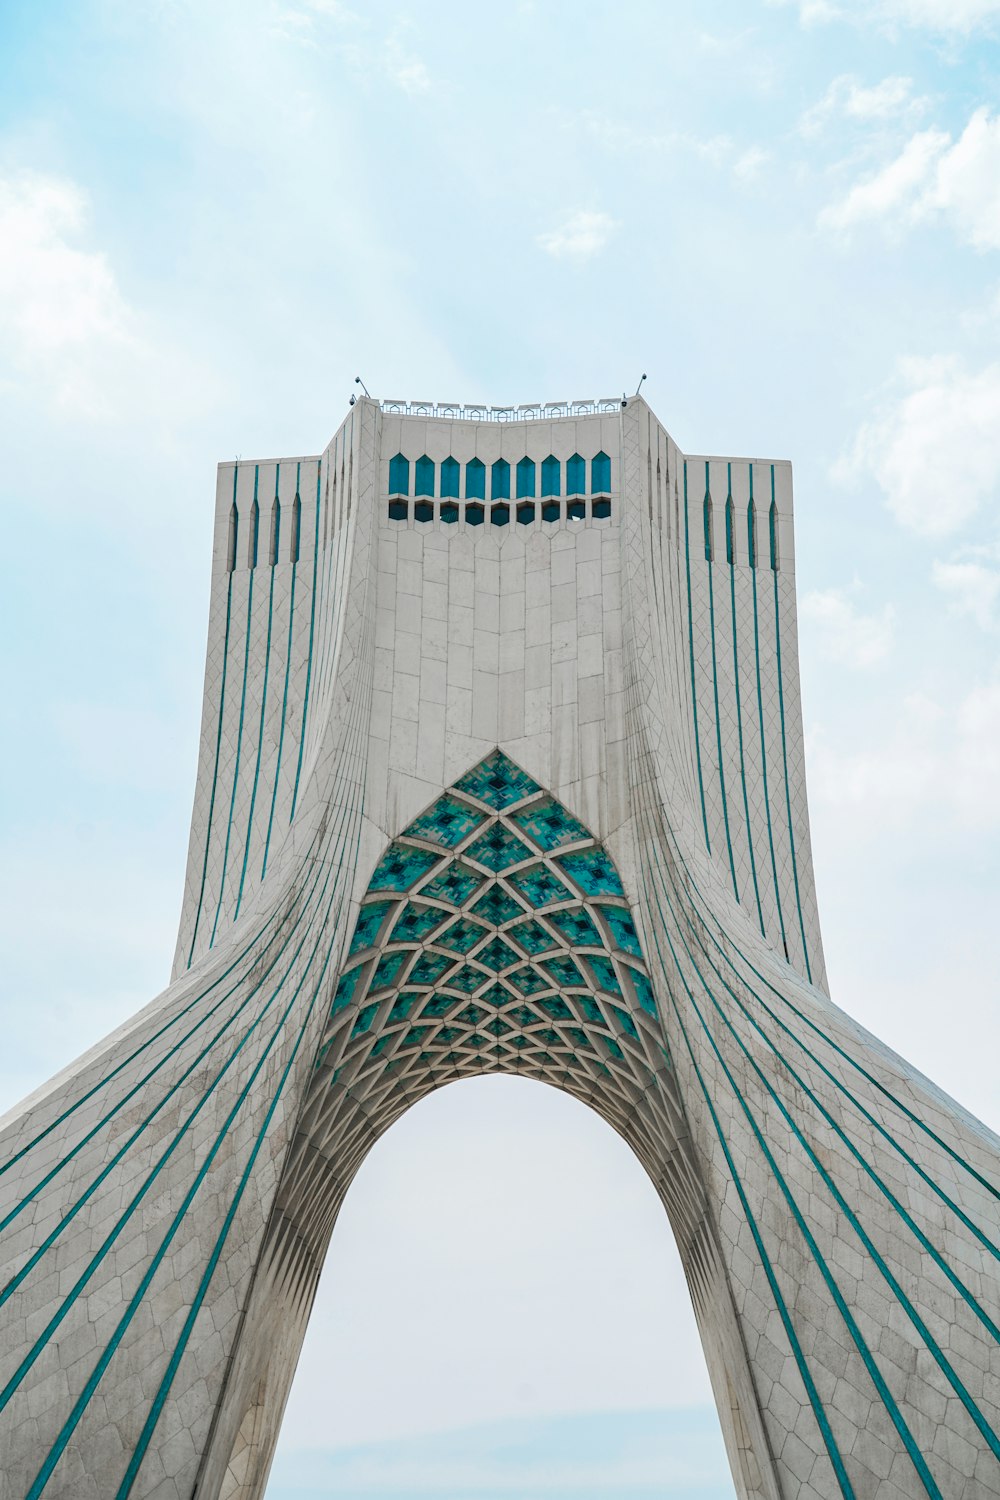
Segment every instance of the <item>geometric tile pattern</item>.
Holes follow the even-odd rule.
[[[355,1095],[391,1075],[401,1086],[510,1068],[588,1096],[615,1096],[623,1083],[644,1090],[665,1059],[646,964],[613,862],[582,825],[501,751],[495,751],[408,825],[379,864],[359,913],[355,933],[372,937],[368,944],[351,939],[349,967],[334,1002],[316,1061],[317,1079],[308,1105],[317,1132],[333,1085],[349,1073]],[[450,863],[430,869],[417,857],[426,838],[447,845]],[[390,878],[399,896],[387,921],[383,892]],[[573,853],[559,856],[567,881],[556,870],[553,852],[569,845]],[[533,851],[515,830],[534,838]],[[442,909],[454,919],[440,927]],[[529,861],[526,880],[515,872]]]

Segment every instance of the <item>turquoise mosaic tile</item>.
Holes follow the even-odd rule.
[[[601,847],[557,857],[556,862],[576,883],[585,895],[624,895],[623,889],[618,875],[610,858]]]
[[[531,849],[498,821],[493,824],[464,851],[467,856],[497,873],[533,857]]]
[[[403,908],[395,924],[392,935],[393,942],[420,942],[441,925],[451,914],[442,908],[418,905],[410,901]]]
[[[446,793],[405,830],[407,834],[439,844],[447,848],[453,848],[485,821],[485,815],[452,797]]]
[[[481,1002],[501,1008],[511,1003],[513,998],[510,993],[500,983],[495,983],[479,997]]]
[[[541,790],[535,782],[500,751],[496,750],[457,782],[456,787],[499,811]]]
[[[634,1038],[638,1036],[638,1031],[632,1018],[627,1011],[615,1006],[612,1009],[624,1032],[628,1035]]]
[[[415,992],[404,992],[397,999],[393,1005],[389,1018],[389,1022],[396,1022],[408,1018],[414,1005],[422,1001],[424,997],[420,994]]]
[[[508,881],[533,907],[540,908],[571,899],[571,893],[545,866],[539,865],[511,876]]]
[[[375,1003],[361,1009],[351,1033],[351,1039],[368,1031],[379,1009],[379,1004]]]
[[[567,956],[560,956],[556,958],[543,960],[542,966],[547,973],[551,975],[555,983],[564,988],[571,987],[584,988],[586,982],[579,968],[573,960]]]
[[[349,951],[348,958],[372,946],[386,914],[394,903],[390,901],[368,902],[361,907]]]
[[[565,1001],[557,996],[551,996],[537,1002],[540,1007],[554,1020],[573,1020],[573,1013]]]
[[[654,993],[648,977],[637,969],[630,967],[628,971],[634,986],[638,1002],[642,1009],[654,1017],[658,1016],[657,1008]]]
[[[446,955],[433,952],[425,952],[411,970],[408,980],[411,985],[426,986],[436,984],[448,970],[453,967],[456,960]]]
[[[557,946],[553,937],[538,921],[528,920],[508,930],[506,935],[512,939],[531,956],[551,950]]]
[[[612,1056],[620,1059],[624,1057],[624,1053],[618,1043],[610,1036],[604,1035],[602,1038],[603,1043]]]
[[[582,1029],[575,1027],[567,1028],[567,1035],[578,1051],[585,1051],[590,1050],[590,1044],[588,1036]]]
[[[611,994],[621,995],[622,992],[616,971],[610,959],[594,955],[588,955],[584,960],[594,975],[597,984],[600,989]]]
[[[433,900],[438,899],[447,901],[457,906],[462,906],[483,883],[484,877],[458,861],[453,861],[436,875],[423,889],[422,894]]]
[[[522,1027],[537,1025],[540,1019],[537,1014],[527,1006],[521,1005],[506,1011],[505,1015]]]
[[[421,1019],[434,1019],[443,1017],[459,1003],[453,995],[437,994],[431,997],[424,1006],[421,1015]]]
[[[497,1015],[492,1020],[487,1023],[484,1029],[495,1036],[500,1037],[509,1033],[513,1029]]]
[[[400,844],[392,844],[382,857],[370,881],[369,890],[374,891],[387,890],[402,891],[407,890],[432,869],[438,862],[440,857],[428,851],[416,849]]]
[[[404,1036],[401,1043],[401,1048],[407,1050],[422,1045],[432,1029],[430,1026],[421,1025],[412,1027]]]
[[[470,1004],[463,1009],[459,1014],[456,1019],[470,1026],[477,1026],[488,1013],[476,1004]]]
[[[606,1024],[602,1011],[596,1001],[586,997],[576,997],[576,1002],[585,1019],[599,1026],[605,1026]]]
[[[356,986],[362,970],[360,966],[345,973],[338,984],[331,1007],[331,1016],[351,1003],[353,999]]]
[[[377,965],[369,985],[369,990],[374,991],[392,986],[405,961],[410,955],[405,951],[386,952]]]
[[[471,909],[473,914],[494,925],[499,926],[523,914],[523,907],[499,884],[494,884],[488,888]]]
[[[554,799],[548,798],[540,803],[512,814],[512,821],[542,849],[546,852],[591,837],[587,829]]]
[[[438,1042],[450,1045],[459,1040],[463,1035],[462,1028],[453,1026],[447,1026],[440,1029],[438,1033]]]
[[[585,909],[580,907],[558,911],[547,919],[573,946],[585,946],[606,947],[596,926]]]
[[[438,944],[462,955],[467,954],[486,934],[486,929],[465,917],[459,917],[437,940]]]
[[[482,985],[488,976],[484,972],[470,965],[466,964],[448,978],[449,987],[466,994],[472,993]]]
[[[536,970],[532,966],[526,965],[507,976],[510,980],[522,994],[531,995],[547,989],[551,987],[548,981]]]
[[[476,954],[476,960],[496,972],[506,968],[520,961],[520,955],[505,942],[501,938],[497,937]]]
[[[602,905],[598,909],[606,921],[611,932],[614,944],[622,951],[639,958],[643,957],[637,932],[630,913],[621,907]]]

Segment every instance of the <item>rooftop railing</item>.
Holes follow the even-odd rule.
[[[545,403],[533,403],[505,406],[385,399],[379,402],[381,409],[388,414],[446,420],[513,422],[548,420],[618,413],[622,400],[616,397]]]

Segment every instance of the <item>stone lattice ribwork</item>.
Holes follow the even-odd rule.
[[[345,1193],[371,1145],[419,1097],[453,1079],[503,1071],[551,1083],[589,1104],[634,1148],[662,1201],[681,1251],[738,1493],[758,1500],[1000,1497],[1000,1157],[997,1139],[832,1003],[827,992],[809,843],[798,679],[790,468],[784,463],[685,457],[642,401],[514,410],[501,422],[458,409],[360,400],[322,456],[220,467],[200,762],[173,982],[151,1005],[0,1123],[0,1496],[260,1500],[326,1249]]]

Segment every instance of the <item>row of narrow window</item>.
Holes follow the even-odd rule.
[[[515,500],[536,498],[537,470],[541,470],[540,497],[559,497],[562,493],[562,463],[554,455],[550,455],[539,464],[524,456],[515,467]],[[611,459],[603,450],[591,459],[589,493],[586,484],[586,460],[576,453],[566,461],[565,490],[566,496],[593,495],[609,495],[611,488]],[[439,493],[441,499],[459,499],[461,464],[450,456],[440,464],[440,491],[436,490],[436,464],[424,454],[414,464],[414,497],[432,497]],[[466,463],[464,499],[469,500],[486,500],[486,466],[479,458],[473,458]],[[388,493],[393,496],[408,496],[410,492],[410,461],[400,452],[390,460]],[[495,500],[511,500],[511,466],[505,459],[498,459],[490,467],[490,499]]]
[[[258,503],[254,498],[248,517],[247,565],[251,570],[257,566],[260,540],[260,513]],[[281,535],[281,504],[275,495],[271,510],[268,556],[268,564],[273,567],[280,559],[279,555]],[[292,504],[288,559],[293,564],[298,562],[300,553],[301,501],[298,492]],[[235,502],[230,509],[227,563],[227,571],[231,573],[236,569],[239,533],[239,516]]]
[[[487,506],[475,500],[461,507],[453,501],[445,500],[439,504],[438,519],[445,524],[456,524],[462,518],[467,526],[480,526],[487,520],[493,526],[507,526],[511,520],[511,505],[504,501]],[[538,507],[533,500],[517,502],[513,508],[515,521],[523,526],[533,524],[539,512],[542,521],[557,522],[564,518],[563,503],[560,499],[546,498]],[[609,496],[599,496],[588,501],[582,498],[567,499],[565,505],[565,520],[600,519],[609,519],[613,510]],[[394,521],[408,521],[411,513],[410,503],[407,499],[395,497],[388,501],[388,517]],[[415,522],[431,522],[434,518],[434,505],[431,499],[418,499],[413,503],[412,514]]]
[[[731,495],[726,501],[725,514],[726,562],[732,564],[738,561],[735,533],[735,508]],[[751,497],[747,509],[747,560],[752,568],[758,566],[757,526],[756,505]],[[779,571],[778,514],[776,503],[772,501],[768,515],[769,564],[773,571]],[[714,559],[713,507],[711,497],[706,495],[703,508],[705,557],[709,562]]]

